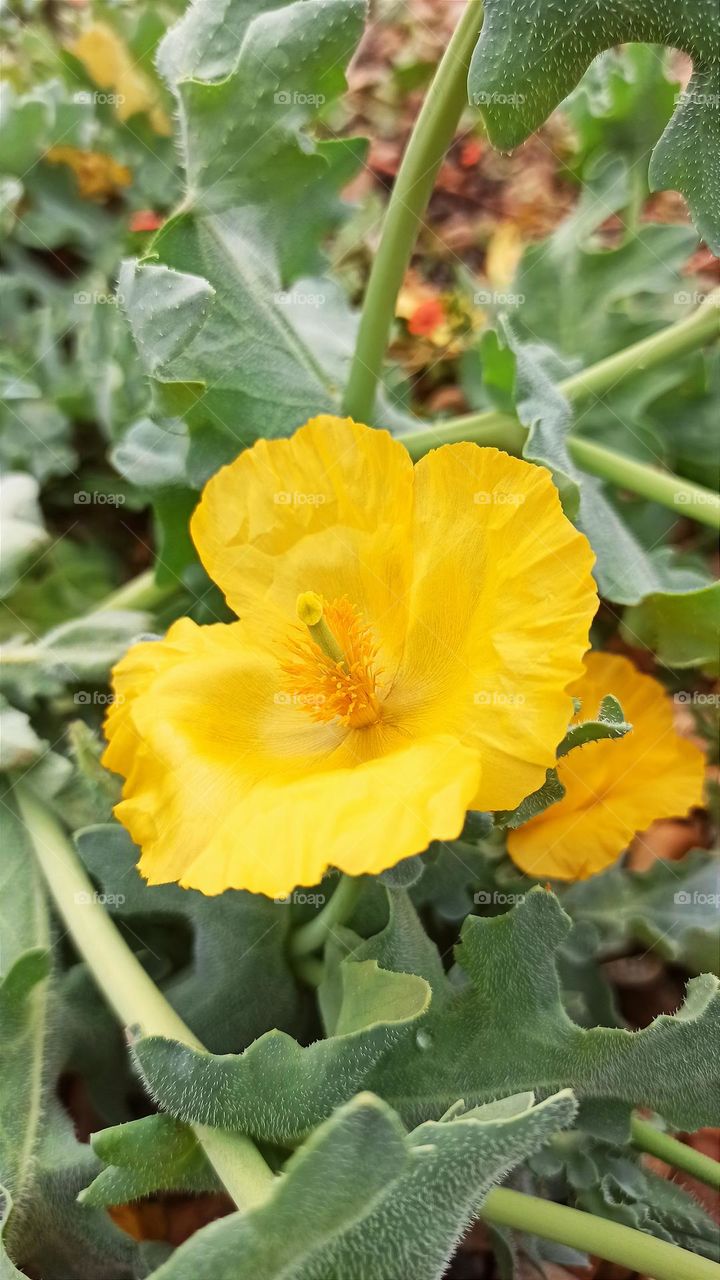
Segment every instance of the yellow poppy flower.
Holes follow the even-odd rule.
[[[352,874],[377,873],[439,840],[458,836],[468,807],[509,808],[541,784],[573,709],[566,687],[579,675],[596,602],[590,546],[565,517],[548,471],[493,450],[463,443],[439,448],[414,466],[405,448],[385,432],[328,416],[313,419],[288,440],[260,441],[209,481],[190,526],[200,557],[241,621],[207,627],[180,619],[162,641],[141,643],[131,649],[113,673],[116,701],[108,718],[106,764],[127,779],[117,813],[143,851],[139,870],[152,883],[175,881],[213,895],[233,886],[275,896],[318,882],[330,865]]]
[[[639,673],[631,661],[622,656],[596,652],[586,655],[586,672],[570,690],[582,703],[579,720],[595,714],[604,695],[616,695],[633,730],[620,740],[591,743],[558,760],[557,771],[566,792],[564,798],[508,836],[508,850],[515,863],[528,875],[578,881],[598,872],[613,863],[636,835],[656,819],[683,816],[694,806],[702,804],[705,757],[695,745],[680,736],[674,728],[671,703],[662,685],[650,676]]]

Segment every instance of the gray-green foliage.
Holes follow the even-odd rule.
[[[480,105],[492,141],[504,150],[516,146],[538,127],[575,86],[596,55],[619,44],[636,41],[680,48],[693,58],[693,76],[686,90],[679,96],[674,113],[656,147],[650,165],[650,179],[654,188],[674,187],[685,193],[700,232],[717,249],[720,244],[720,225],[716,214],[720,200],[720,116],[717,106],[720,83],[720,17],[715,0],[687,0],[680,6],[673,0],[610,0],[600,8],[583,0],[569,0],[560,6],[548,0],[486,0],[483,31],[470,68],[469,89],[471,100]]]
[[[241,1055],[205,1055],[160,1037],[143,1038],[134,1047],[134,1057],[151,1093],[164,1108],[183,1118],[235,1129],[284,1146],[299,1141],[338,1106],[364,1087],[370,1073],[399,1043],[410,1036],[429,1003],[429,985],[418,976],[381,970],[375,960],[348,961],[341,968],[342,993],[333,1035],[303,1048],[283,1032],[273,1031],[259,1038]]]
[[[0,1275],[6,1280],[19,1276],[18,1267],[29,1268],[47,1280],[65,1280],[69,1273],[79,1280],[127,1280],[135,1251],[135,1244],[112,1224],[101,1210],[80,1208],[76,1195],[99,1170],[99,1161],[74,1136],[72,1124],[55,1097],[62,1050],[58,1032],[58,1009],[50,979],[50,924],[40,875],[9,796],[3,792],[0,805],[0,830],[3,853],[0,935],[2,939],[0,983]]]
[[[439,1280],[456,1243],[492,1185],[571,1122],[576,1107],[571,1094],[564,1092],[534,1107],[532,1096],[508,1099],[488,1107],[467,1111],[460,1104],[442,1121],[427,1123],[407,1135],[394,1111],[372,1094],[362,1093],[335,1112],[289,1160],[268,1201],[245,1214],[234,1214],[198,1232],[153,1274],[156,1280],[249,1280],[261,1274],[265,1280],[368,1280],[408,1280]]]
[[[553,895],[537,888],[508,913],[492,918],[469,917],[463,926],[455,994],[392,1040],[383,1025],[361,1032],[381,1050],[351,1057],[345,1097],[361,1087],[371,1088],[395,1107],[408,1124],[439,1117],[461,1097],[469,1106],[530,1089],[572,1088],[583,1104],[588,1123],[623,1137],[631,1106],[652,1106],[674,1124],[690,1128],[713,1123],[717,1113],[716,1067],[711,1048],[720,1038],[720,998],[717,981],[707,974],[690,982],[684,1008],[675,1016],[662,1015],[640,1033],[604,1027],[585,1029],[573,1023],[564,1009],[556,966],[558,954],[572,926]],[[342,1033],[302,1050],[272,1033],[240,1058],[210,1057],[160,1038],[142,1039],[135,1048],[137,1061],[150,1091],[164,1109],[184,1120],[218,1125],[223,1114],[233,1128],[279,1139],[303,1132],[296,1110],[318,1119],[341,1100],[344,1043]],[[344,961],[354,987],[364,967],[351,959]],[[262,1064],[261,1083],[248,1090],[252,1062]],[[270,1077],[274,1054],[284,1056],[282,1076]],[[335,1059],[337,1064],[323,1072],[318,1067]],[[404,1018],[418,1018],[417,1005]],[[375,983],[388,980],[377,970]]]
[[[116,824],[102,824],[79,831],[76,842],[82,860],[103,893],[108,907],[132,947],[161,954],[180,924],[191,933],[191,951],[185,963],[179,962],[172,946],[157,977],[164,992],[183,1019],[208,1048],[240,1051],[273,1026],[302,1031],[304,1024],[304,1001],[291,972],[286,954],[287,935],[292,921],[292,907],[278,906],[262,896],[232,890],[214,899],[193,890],[181,890],[177,885],[147,886],[136,871],[138,852],[126,831]],[[159,926],[165,933],[152,932]]]
[[[297,0],[277,6],[195,4],[164,40],[158,63],[177,97],[188,192],[181,210],[161,229],[146,260],[126,266],[120,285],[134,337],[155,385],[158,411],[183,415],[191,426],[189,476],[195,485],[256,437],[283,434],[319,411],[338,409],[354,324],[334,283],[307,277],[319,267],[318,240],[339,218],[338,188],[353,172],[361,155],[357,144],[340,141],[313,142],[309,130],[320,108],[337,96],[344,86],[343,68],[359,40],[365,16],[364,0]]]

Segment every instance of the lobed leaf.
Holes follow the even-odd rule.
[[[715,0],[686,0],[680,7],[675,0],[610,0],[600,8],[586,0],[569,0],[560,7],[552,0],[526,0],[520,7],[515,0],[486,0],[484,26],[470,66],[469,98],[481,108],[491,141],[502,149],[514,148],[536,129],[576,85],[594,58],[603,51],[627,42],[661,44],[680,49],[693,58],[693,76],[653,153],[649,174],[654,189],[673,186],[685,194],[698,229],[714,250],[720,251],[720,223],[717,212],[720,201],[720,118],[717,107],[720,84],[720,16]]]
[[[297,1142],[361,1088],[376,1065],[410,1032],[429,1004],[429,986],[420,976],[382,971],[374,960],[346,963],[341,968],[342,992],[334,1036],[303,1047],[281,1031],[271,1031],[256,1041],[241,1055],[213,1055],[200,1053],[161,1037],[144,1037],[134,1047],[134,1057],[149,1091],[162,1108],[181,1119],[237,1130],[266,1141],[288,1146]]]

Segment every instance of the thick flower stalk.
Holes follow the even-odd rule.
[[[703,804],[704,755],[698,747],[680,735],[674,727],[672,705],[662,685],[650,676],[639,673],[629,658],[594,651],[587,655],[585,673],[570,690],[582,705],[576,719],[583,719],[610,692],[617,697],[633,730],[619,741],[604,740],[590,743],[559,760],[556,768],[566,796],[508,836],[508,850],[515,863],[528,875],[569,880],[584,879],[614,863],[635,835],[656,819],[685,816],[691,807]]]
[[[580,676],[596,601],[590,545],[565,517],[549,472],[495,450],[462,443],[435,450],[414,466],[405,448],[385,432],[336,418],[320,416],[286,440],[260,441],[210,480],[191,524],[198,553],[241,621],[204,627],[182,618],[161,641],[134,646],[114,671],[115,703],[108,718],[106,764],[127,779],[117,813],[143,851],[139,870],[152,883],[175,881],[213,895],[233,886],[278,897],[298,885],[314,885],[331,866],[353,875],[380,872],[437,840],[457,837],[469,808],[508,809],[541,785],[573,711],[568,686]]]

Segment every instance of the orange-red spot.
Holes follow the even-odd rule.
[[[415,336],[427,336],[445,322],[446,317],[444,305],[440,299],[432,298],[424,301],[414,310],[408,321],[408,331]]]
[[[479,161],[483,154],[483,145],[478,139],[470,139],[463,144],[460,155],[460,162],[462,167],[470,168],[475,166]]]
[[[137,210],[131,215],[129,225],[130,232],[151,232],[157,230],[162,226],[165,220],[163,216],[152,210]]]

